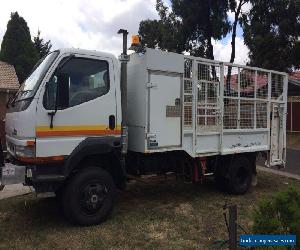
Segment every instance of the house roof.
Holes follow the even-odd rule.
[[[288,95],[291,96],[300,96],[300,71],[294,71],[289,74],[289,78],[288,82],[289,84],[288,91]]]
[[[295,95],[300,96],[300,71],[294,71],[289,74],[288,79],[288,95]],[[246,79],[241,80],[247,83],[245,87],[241,86],[241,91],[245,93],[250,93],[254,91],[254,89],[255,75],[250,73],[251,72],[246,72],[242,76]],[[261,75],[257,75],[257,88],[259,89],[267,85],[268,81],[267,75],[265,74],[259,74]],[[231,75],[230,84],[232,90],[237,91],[238,87],[238,74],[233,74],[235,75]],[[224,82],[226,85],[227,76],[225,76]]]
[[[14,67],[6,62],[0,61],[0,89],[14,90],[18,90],[20,86],[18,80]]]
[[[242,79],[240,81],[244,83],[245,86],[241,83],[240,89],[241,87],[241,92],[246,93],[250,93],[254,91],[255,75],[256,74],[250,74],[252,73],[247,71],[240,75]],[[257,75],[257,88],[259,89],[267,85],[268,83],[268,76],[265,74],[261,74]],[[230,85],[232,90],[237,91],[238,89],[238,74],[232,74],[230,80]],[[225,76],[224,79],[224,84],[226,84],[227,80],[227,76]]]
[[[289,74],[289,80],[294,81],[298,81],[300,84],[300,70],[292,72]]]

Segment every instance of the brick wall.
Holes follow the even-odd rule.
[[[8,92],[4,90],[2,91],[0,91],[0,138],[2,145],[5,145],[5,124],[3,120],[4,120],[6,112],[6,106],[7,102],[12,95],[14,95],[14,92]]]
[[[300,132],[300,96],[292,96],[294,97],[289,97],[288,101],[287,112],[287,131],[290,132]]]

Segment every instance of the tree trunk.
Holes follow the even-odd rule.
[[[214,60],[213,47],[212,43],[212,39],[210,36],[208,39],[208,45],[207,43],[208,48],[207,55],[208,59]],[[217,76],[215,66],[212,65],[211,68],[212,72],[212,76],[215,81],[217,78]]]
[[[239,4],[235,12],[235,17],[233,25],[232,34],[232,39],[231,43],[232,49],[231,54],[230,63],[233,63],[235,58],[235,45],[236,33],[237,25],[239,17],[241,10],[242,5],[244,1],[245,0],[240,0],[239,3]],[[230,66],[229,65],[228,70],[226,82],[226,90],[229,95],[231,91],[230,85],[232,68],[231,66]]]

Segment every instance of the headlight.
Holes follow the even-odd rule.
[[[16,157],[31,157],[29,158],[35,157],[35,146],[33,145],[22,146],[20,145],[16,145],[15,148],[15,153]]]

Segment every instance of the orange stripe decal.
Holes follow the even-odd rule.
[[[66,159],[66,156],[53,156],[51,157],[17,157],[18,160],[25,163],[44,164],[43,163],[59,162],[62,161]]]
[[[95,135],[120,135],[122,131],[118,130],[79,130],[77,131],[37,131],[36,133],[37,137],[43,137],[60,136],[76,136]]]
[[[56,126],[51,129],[47,126],[42,126],[36,127],[36,136],[40,138],[43,137],[49,137],[68,136],[77,136],[98,135],[121,135],[121,130],[119,125],[115,130],[111,130],[106,127],[108,126],[102,125],[93,125],[91,126]]]

